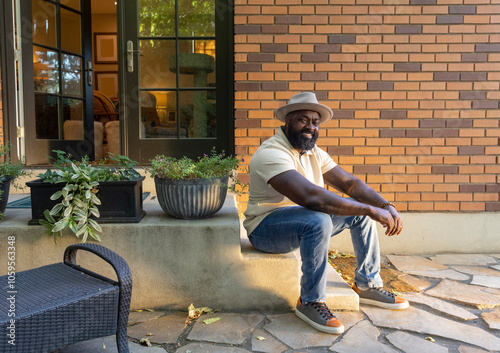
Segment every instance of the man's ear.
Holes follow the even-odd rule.
[[[285,117],[285,127],[287,127],[290,121],[291,117],[290,113],[288,113]]]

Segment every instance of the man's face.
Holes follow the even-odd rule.
[[[291,145],[296,149],[301,151],[310,150],[314,147],[316,141],[319,135],[319,127],[320,115],[314,111],[304,110],[302,111],[295,111],[290,113],[286,116],[285,133]]]

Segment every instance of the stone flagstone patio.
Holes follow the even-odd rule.
[[[421,292],[402,294],[411,302],[409,310],[395,311],[360,305],[360,312],[336,312],[337,317],[344,323],[346,330],[342,335],[330,335],[316,331],[297,318],[293,313],[271,314],[263,312],[237,313],[216,312],[212,314],[204,314],[194,322],[186,324],[187,312],[144,312],[131,312],[128,333],[131,353],[151,352],[194,353],[237,353],[252,352],[275,353],[329,352],[348,353],[402,352],[409,353],[471,353],[500,352],[500,254],[405,256],[388,255],[384,262],[399,271],[405,280],[414,284]],[[60,353],[117,352],[114,336],[75,344],[53,352]],[[142,346],[139,341],[146,337],[151,343],[151,347]],[[220,318],[216,322],[209,324],[202,322],[208,318]],[[200,307],[204,303],[193,303]]]

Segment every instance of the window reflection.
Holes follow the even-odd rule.
[[[57,47],[56,24],[56,7],[54,5],[42,0],[32,0],[32,20],[33,38],[33,42],[39,44],[53,47]]]
[[[33,46],[33,60],[35,87],[35,91],[47,93],[59,93],[59,62],[57,52],[36,46]]]
[[[82,58],[75,56],[66,54],[62,54],[62,72],[63,94],[78,97],[82,97]]]
[[[139,0],[139,36],[146,37],[173,36],[175,35],[175,0]]]
[[[215,0],[179,0],[179,36],[215,36]]]

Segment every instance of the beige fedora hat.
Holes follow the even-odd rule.
[[[303,110],[310,110],[318,112],[320,116],[320,124],[324,123],[330,120],[333,116],[333,111],[328,107],[324,105],[318,103],[317,99],[315,94],[311,92],[303,92],[295,95],[290,98],[287,104],[279,108],[274,112],[278,120],[285,122],[285,118],[287,114],[294,111]]]

